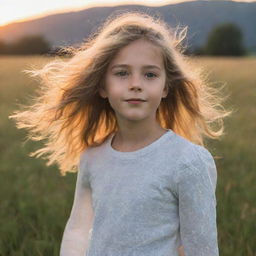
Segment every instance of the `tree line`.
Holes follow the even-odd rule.
[[[11,43],[6,43],[2,41],[0,41],[0,54],[9,54],[18,55],[39,54],[45,54],[51,51],[51,47],[49,42],[41,35],[28,35],[30,36],[25,36]]]
[[[201,55],[224,56],[240,56],[247,55],[248,53],[244,45],[243,38],[243,34],[240,28],[236,25],[232,23],[225,23],[215,26],[209,33],[205,46],[199,47],[192,49],[186,49],[184,53],[188,55]],[[21,38],[14,42],[8,44],[0,40],[0,54],[26,55],[31,54],[63,55],[66,54],[59,48],[52,49],[50,43],[41,35],[30,35]]]

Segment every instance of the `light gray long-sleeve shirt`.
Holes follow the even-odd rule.
[[[111,145],[113,134],[101,145],[87,149],[81,154],[79,166],[84,173],[83,182],[84,186],[90,186],[92,190],[92,199],[94,215],[93,225],[90,235],[89,246],[86,252],[86,256],[178,256],[178,247],[183,245],[185,256],[219,256],[216,217],[216,199],[215,194],[217,178],[217,172],[214,160],[210,152],[205,148],[195,144],[168,129],[162,136],[150,144],[138,150],[130,152],[123,152],[115,150]]]

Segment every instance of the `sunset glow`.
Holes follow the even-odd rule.
[[[120,4],[138,4],[152,6],[159,6],[163,5],[188,1],[192,0],[157,0],[159,1],[151,0],[132,0],[128,1],[116,0],[68,0],[53,0],[55,1],[47,0],[43,1],[25,0],[0,0],[0,25],[5,25],[9,23],[15,22],[19,22],[37,18],[56,13],[72,11],[76,11],[87,8],[91,7],[100,6],[114,6]],[[253,2],[253,0],[240,0],[240,2]]]

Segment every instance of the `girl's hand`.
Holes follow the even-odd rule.
[[[185,256],[183,248],[183,246],[181,246],[178,248],[179,256]]]

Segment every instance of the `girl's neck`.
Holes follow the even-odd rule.
[[[119,124],[119,129],[116,133],[112,141],[112,147],[117,150],[125,152],[134,151],[144,147],[150,144],[154,141],[161,137],[166,131],[167,130],[163,128],[157,123],[154,124],[156,125],[140,126],[120,126]]]

